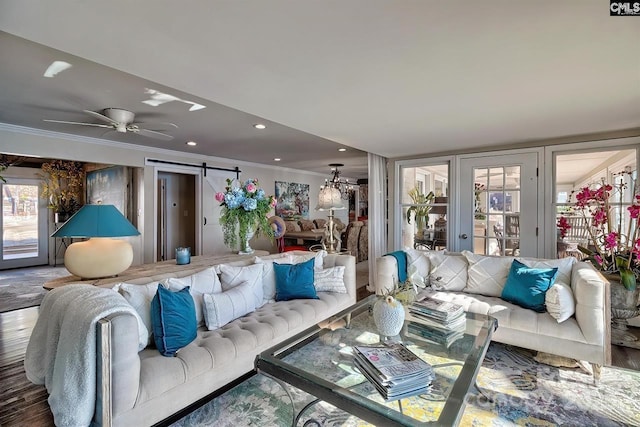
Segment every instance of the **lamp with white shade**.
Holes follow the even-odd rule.
[[[339,249],[339,238],[334,233],[334,210],[340,210],[345,209],[342,200],[342,196],[340,190],[330,185],[326,185],[321,188],[319,195],[319,201],[316,210],[321,211],[329,211],[328,220],[328,228],[329,234],[328,238],[323,241],[324,249],[329,253],[336,253]]]
[[[111,238],[141,235],[139,231],[125,218],[114,205],[90,204],[84,206],[50,236],[61,238],[90,238],[86,241],[72,243],[65,251],[64,260],[65,266],[70,273],[84,279],[98,278],[115,276],[129,268],[133,260],[133,249],[128,241]]]

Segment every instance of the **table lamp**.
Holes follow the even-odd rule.
[[[345,209],[345,207],[342,203],[342,198],[340,190],[332,186],[326,185],[320,189],[319,200],[316,210],[321,211],[329,211],[328,220],[329,236],[327,241],[324,242],[327,253],[333,253],[337,252],[338,237],[334,236],[334,210]]]
[[[50,236],[61,238],[90,238],[86,241],[72,243],[65,251],[64,262],[65,266],[70,273],[84,279],[108,277],[115,276],[124,271],[130,266],[133,260],[133,250],[129,242],[111,238],[116,237],[135,236],[140,235],[139,231],[130,223],[114,205],[90,204],[84,206]]]

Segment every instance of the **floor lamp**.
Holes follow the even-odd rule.
[[[339,249],[339,236],[335,236],[334,231],[335,226],[334,219],[334,210],[341,210],[346,208],[343,204],[340,189],[327,185],[320,189],[319,200],[316,210],[321,211],[329,211],[328,220],[329,218],[328,227],[329,234],[328,238],[323,241],[324,249],[329,253],[336,253]]]

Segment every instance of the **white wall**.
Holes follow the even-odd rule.
[[[176,167],[153,165],[147,162],[147,158],[200,165],[205,162],[210,166],[229,168],[239,167],[241,171],[240,179],[257,178],[267,194],[274,194],[276,181],[285,181],[308,184],[310,199],[309,213],[310,219],[327,217],[324,213],[316,212],[317,196],[325,178],[330,178],[329,173],[325,175],[321,174],[214,157],[148,148],[115,142],[41,131],[22,127],[0,124],[0,152],[19,155],[53,158],[129,166],[143,168],[139,186],[138,226],[141,236],[129,239],[134,249],[134,264],[151,262],[155,259],[156,241],[155,225],[156,217],[156,179],[158,170],[176,171]],[[215,175],[220,188],[212,188],[204,178],[198,180],[204,199],[199,209],[200,215],[202,234],[200,243],[204,254],[228,252],[231,250],[223,245],[221,228],[218,222],[220,211],[219,204],[212,199],[214,192],[224,190],[224,178],[235,178],[235,173],[228,172],[206,171]],[[265,249],[273,252],[276,248],[266,238],[257,239],[252,245],[255,249]],[[345,211],[336,211],[336,215],[346,224],[349,214]],[[185,168],[195,172],[199,168]],[[203,225],[205,217],[208,224]]]

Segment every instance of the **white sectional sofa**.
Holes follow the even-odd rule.
[[[595,381],[599,380],[600,366],[610,363],[610,313],[608,283],[589,263],[579,262],[573,257],[554,260],[545,260],[530,258],[516,258],[530,267],[558,267],[557,283],[564,283],[560,289],[567,301],[547,300],[547,309],[553,312],[570,310],[574,303],[574,313],[568,312],[564,315],[567,319],[560,322],[547,311],[537,312],[503,300],[501,296],[514,257],[498,257],[479,255],[470,252],[454,253],[419,251],[407,248],[404,252],[407,256],[407,267],[410,272],[425,279],[432,288],[427,291],[437,298],[461,304],[466,311],[493,316],[498,320],[498,330],[492,335],[495,341],[592,363]],[[398,281],[398,263],[394,256],[386,255],[377,259],[376,291],[380,294],[392,289]],[[560,302],[566,307],[557,307]]]
[[[165,419],[254,370],[254,359],[259,353],[300,332],[333,316],[356,302],[356,283],[355,258],[351,255],[324,254],[323,269],[344,265],[344,284],[346,292],[317,292],[318,299],[297,299],[275,302],[268,302],[259,308],[215,330],[209,330],[205,327],[198,328],[196,338],[172,357],[165,357],[152,345],[139,351],[140,344],[146,334],[139,334],[141,319],[135,313],[119,312],[100,319],[97,325],[97,345],[95,365],[97,369],[95,411],[92,425],[112,426],[149,426]],[[196,268],[187,264],[180,270],[153,275],[153,264],[142,270],[152,274],[138,277],[127,276],[127,286],[149,286],[169,278],[182,278],[191,277],[206,265],[220,267],[214,256],[210,261],[200,258]],[[251,265],[261,261],[244,255],[241,260],[232,262],[228,257],[219,259],[226,265],[237,266]],[[122,279],[100,280],[99,287],[111,288]],[[283,255],[278,254],[260,257],[263,263]],[[291,255],[313,257],[314,253],[295,251]]]

